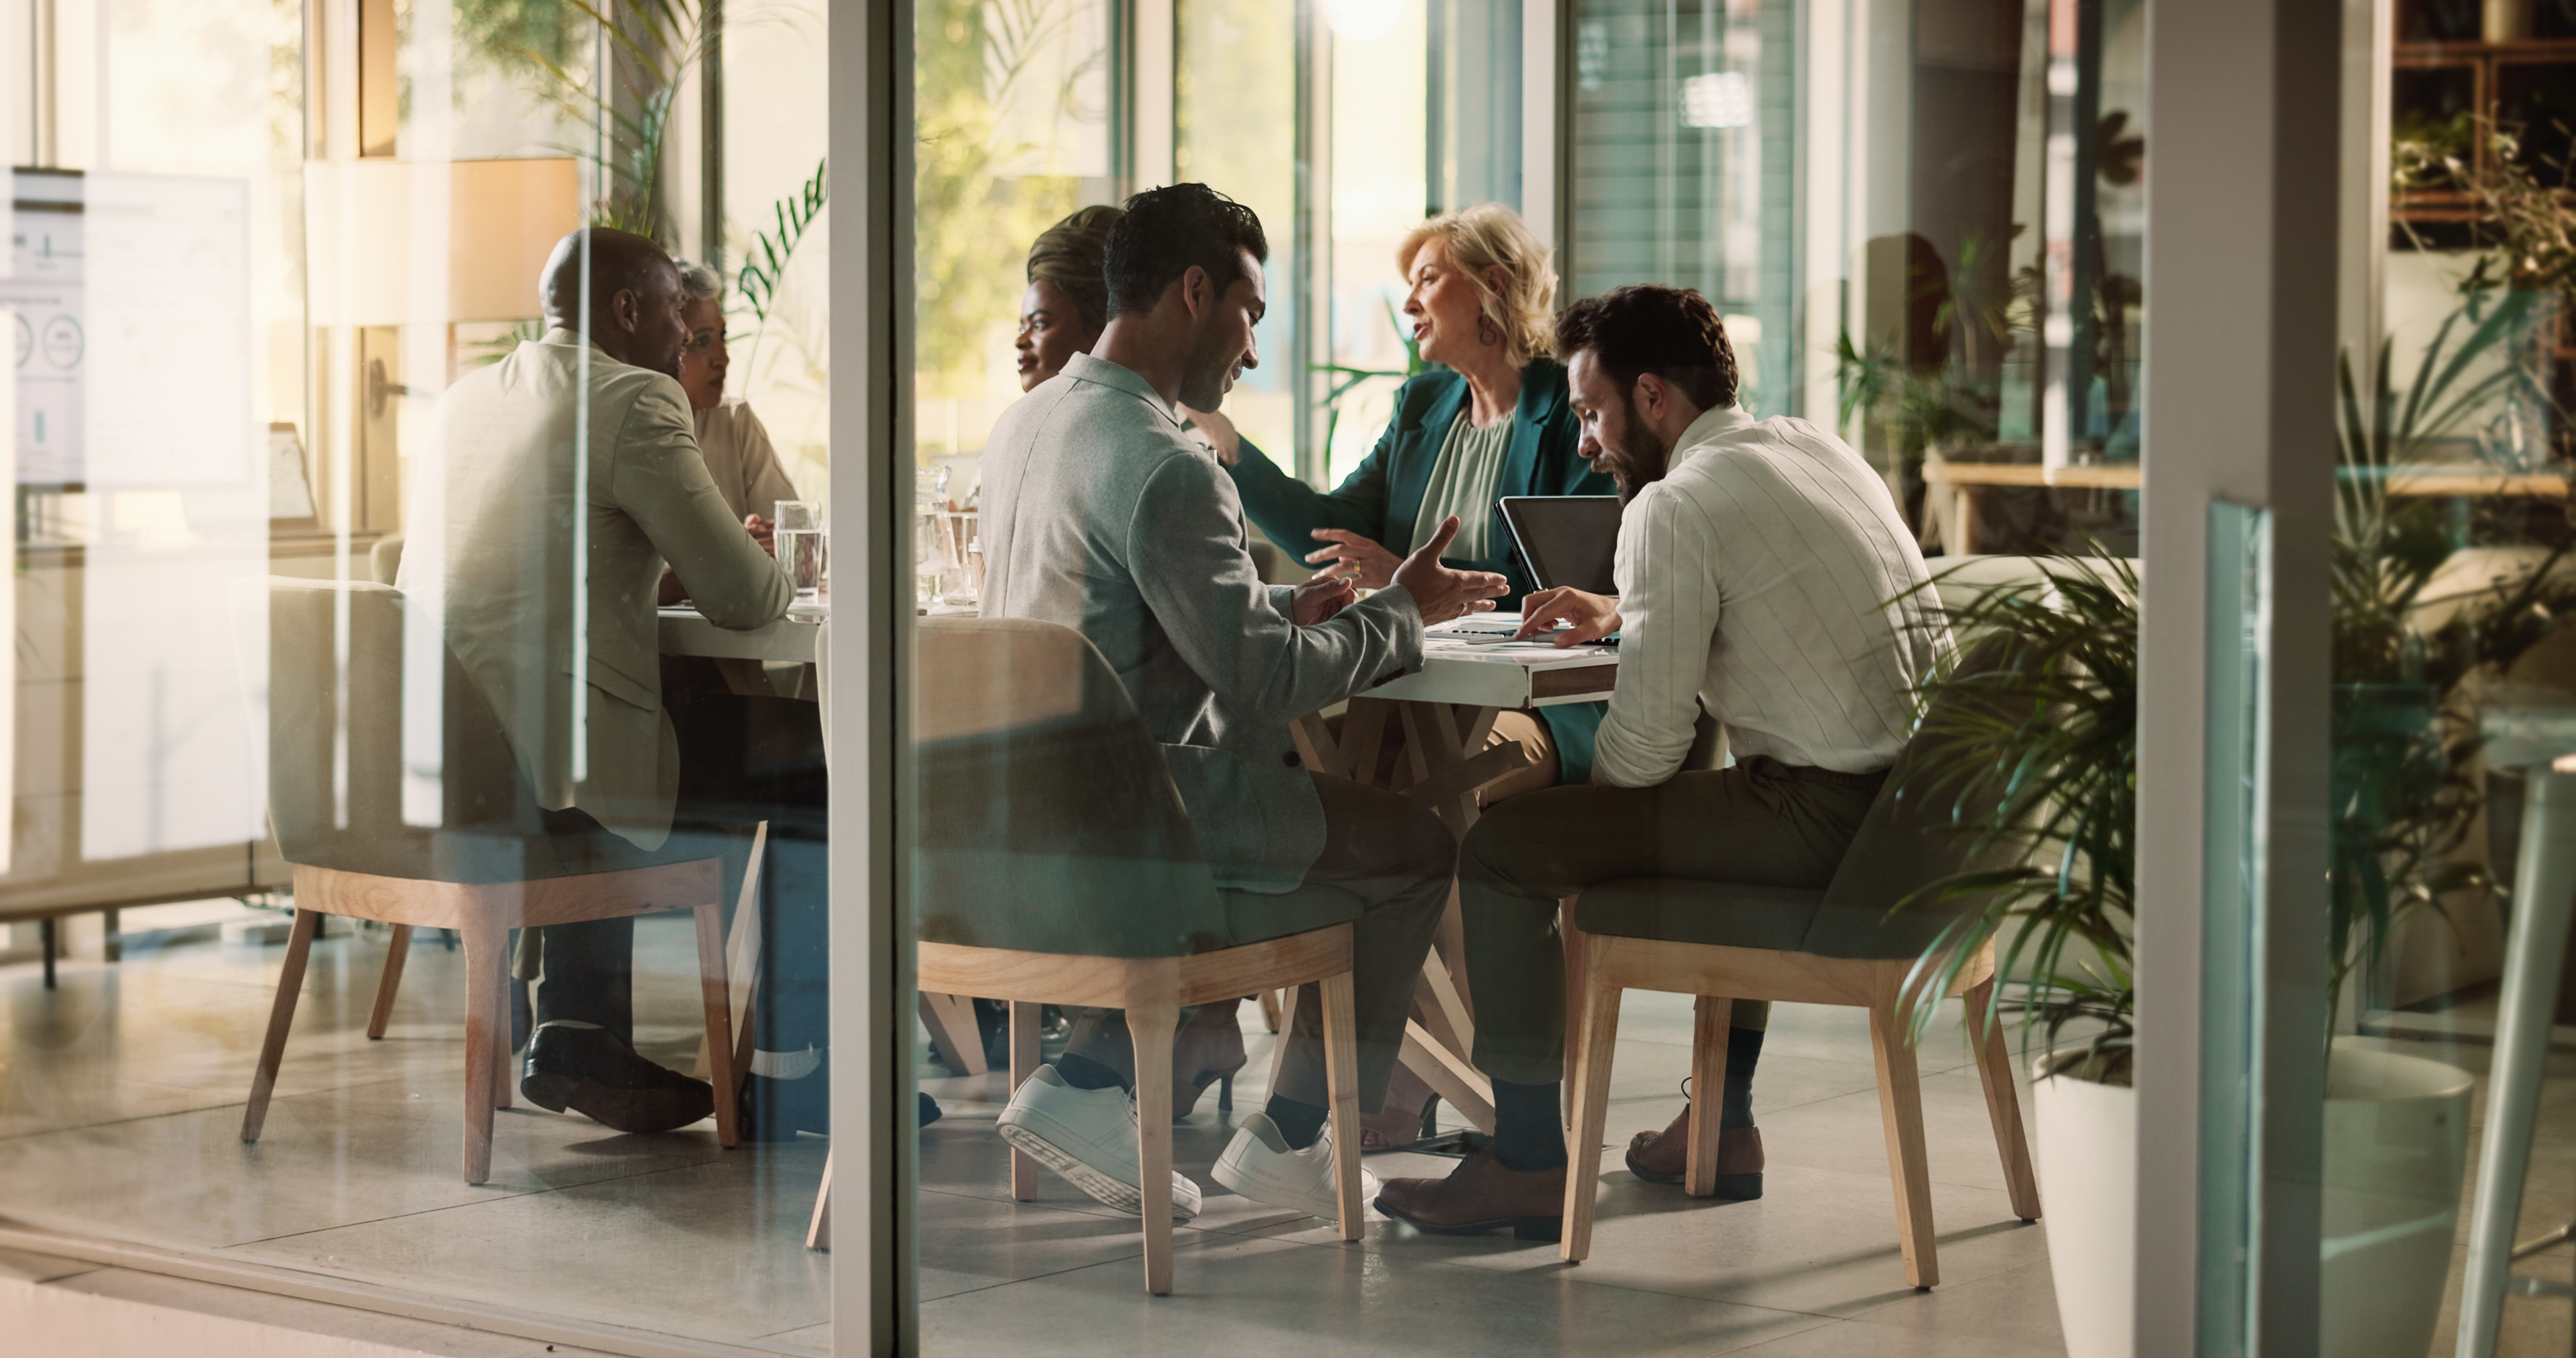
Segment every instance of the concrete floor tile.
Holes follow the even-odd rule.
[[[537,1307],[609,1323],[711,1339],[771,1334],[829,1321],[829,1256],[804,1249],[804,1232],[821,1172],[822,1144],[734,1152],[723,1160],[314,1231],[231,1251],[240,1257],[391,1284]]]
[[[1176,1249],[1174,1294],[1160,1299],[1145,1295],[1138,1265],[1124,1260],[923,1305],[923,1353],[942,1357],[1018,1352],[1150,1358],[1221,1351],[1237,1358],[1321,1354],[1539,1353],[1724,1354],[1828,1322],[1819,1317],[1581,1284],[1568,1269],[1544,1279],[1507,1278],[1425,1261],[1391,1259],[1363,1249],[1199,1233],[1182,1237]]]

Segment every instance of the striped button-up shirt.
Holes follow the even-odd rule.
[[[1660,784],[1679,770],[1690,748],[1698,705],[1725,725],[1733,754],[1851,773],[1889,768],[1912,730],[1911,686],[1950,646],[1948,627],[1927,581],[1928,569],[1883,479],[1842,441],[1800,419],[1765,419],[1731,406],[1702,414],[1677,441],[1666,477],[1642,489],[1623,514],[1615,566],[1623,628],[1617,686],[1598,737],[1593,782],[1630,788]]]

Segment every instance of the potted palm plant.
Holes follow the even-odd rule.
[[[2130,1353],[2135,1141],[2130,964],[2134,922],[2137,580],[2128,562],[2099,556],[2038,558],[2033,579],[1989,588],[1949,613],[1961,633],[2000,633],[2008,643],[1926,677],[1920,694],[1970,699],[1943,703],[1942,757],[1918,766],[1901,792],[1969,806],[1971,784],[2003,789],[1994,813],[1959,828],[1978,839],[1974,861],[2008,863],[1936,883],[1907,904],[1967,900],[1971,907],[1924,955],[1917,981],[1942,987],[1985,939],[2003,939],[1999,966],[2033,978],[2017,1006],[2045,1054],[2034,1063],[2036,1137],[2062,1321],[2075,1358]],[[2454,324],[2442,327],[2407,386],[2392,384],[2384,347],[2367,390],[2345,369],[2341,492],[2335,531],[2329,972],[2338,1000],[2373,972],[2401,922],[2493,890],[2481,866],[2455,855],[2478,816],[2473,699],[2480,677],[2501,673],[2576,603],[2576,586],[2557,568],[2576,536],[2529,562],[2445,589],[2438,615],[2427,613],[2431,583],[2458,555],[2433,506],[2392,504],[2390,478],[2421,447],[2454,431],[2516,380],[2512,366],[2481,367],[2480,356],[2521,345],[2530,325],[2529,298],[2471,293]],[[2470,1078],[2464,1071],[2319,1033],[2329,1043],[2322,1352],[2421,1355],[2437,1321],[2464,1169]]]

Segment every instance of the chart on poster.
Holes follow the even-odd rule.
[[[83,375],[88,346],[83,319],[84,264],[80,176],[20,170],[13,177],[10,270],[0,281],[0,304],[13,312],[16,482],[27,485],[64,486],[83,482]]]

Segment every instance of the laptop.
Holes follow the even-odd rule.
[[[1519,553],[1540,588],[1572,587],[1600,595],[1616,595],[1613,567],[1622,506],[1616,495],[1502,497],[1499,502]]]

